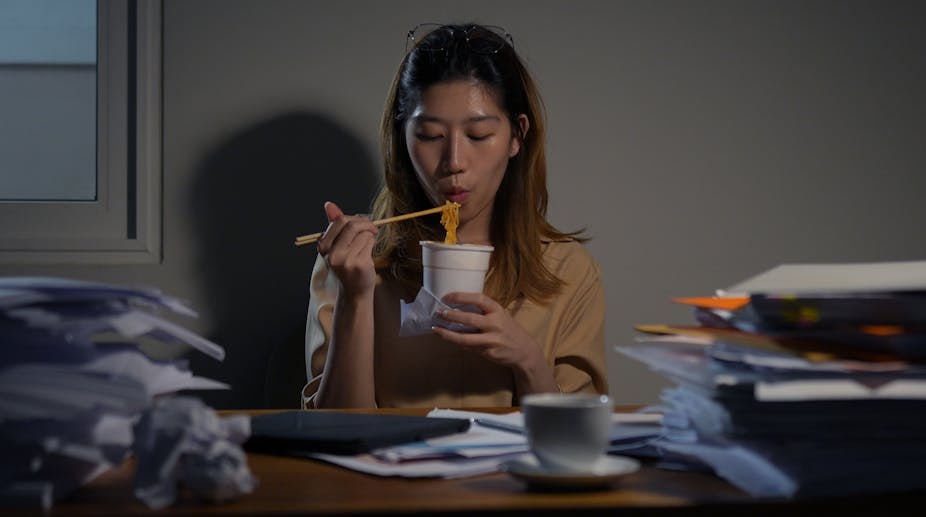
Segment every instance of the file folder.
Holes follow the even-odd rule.
[[[333,454],[362,454],[378,448],[428,439],[466,431],[470,425],[470,420],[453,418],[434,418],[422,416],[349,413],[332,411],[298,410],[255,416],[251,418],[251,437],[243,446],[251,451],[295,455],[317,452]]]

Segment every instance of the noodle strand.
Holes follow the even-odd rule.
[[[444,226],[446,233],[444,244],[457,244],[457,239],[456,230],[459,224],[459,209],[461,205],[459,203],[447,201],[444,205],[440,222]]]

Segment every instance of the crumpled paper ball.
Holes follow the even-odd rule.
[[[220,418],[215,411],[196,398],[178,396],[159,399],[142,417],[135,427],[135,437],[133,448],[137,461],[134,489],[135,495],[152,509],[160,509],[175,503],[180,485],[187,486],[195,496],[210,502],[223,502],[254,491],[257,481],[248,468],[246,455],[241,446],[250,434],[250,418],[244,414]]]

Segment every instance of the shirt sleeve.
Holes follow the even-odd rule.
[[[553,361],[555,379],[562,392],[582,392],[608,394],[607,372],[604,333],[606,307],[599,266],[587,251],[583,250],[571,268],[564,293],[567,297],[560,323],[555,334],[554,356]]]
[[[323,257],[319,254],[313,268],[310,284],[310,297],[307,317],[305,339],[305,353],[307,382],[302,391],[303,407],[308,408],[313,408],[315,398],[324,370],[333,324],[333,315],[337,292],[337,278],[329,269]]]

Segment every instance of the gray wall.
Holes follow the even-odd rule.
[[[403,52],[405,32],[418,22],[473,20],[507,27],[541,87],[549,113],[550,219],[563,230],[585,227],[594,238],[588,246],[602,266],[608,303],[608,346],[632,343],[634,323],[693,322],[689,310],[669,303],[670,296],[705,295],[783,262],[904,260],[926,258],[926,244],[919,234],[926,211],[925,146],[920,142],[926,131],[926,36],[921,29],[924,5],[916,2],[804,1],[438,1],[164,1],[164,259],[161,265],[112,267],[3,267],[0,274],[45,273],[121,282],[145,282],[188,300],[203,314],[191,327],[215,338],[228,348],[227,366],[202,365],[203,371],[231,380],[237,388],[231,395],[209,399],[218,406],[285,405],[302,369],[299,343],[313,250],[292,248],[291,237],[323,228],[322,200],[340,200],[349,210],[364,211],[377,169],[377,129],[386,90]],[[612,396],[620,403],[655,402],[662,381],[637,364],[613,353],[608,357]],[[266,382],[267,364],[276,373]]]

